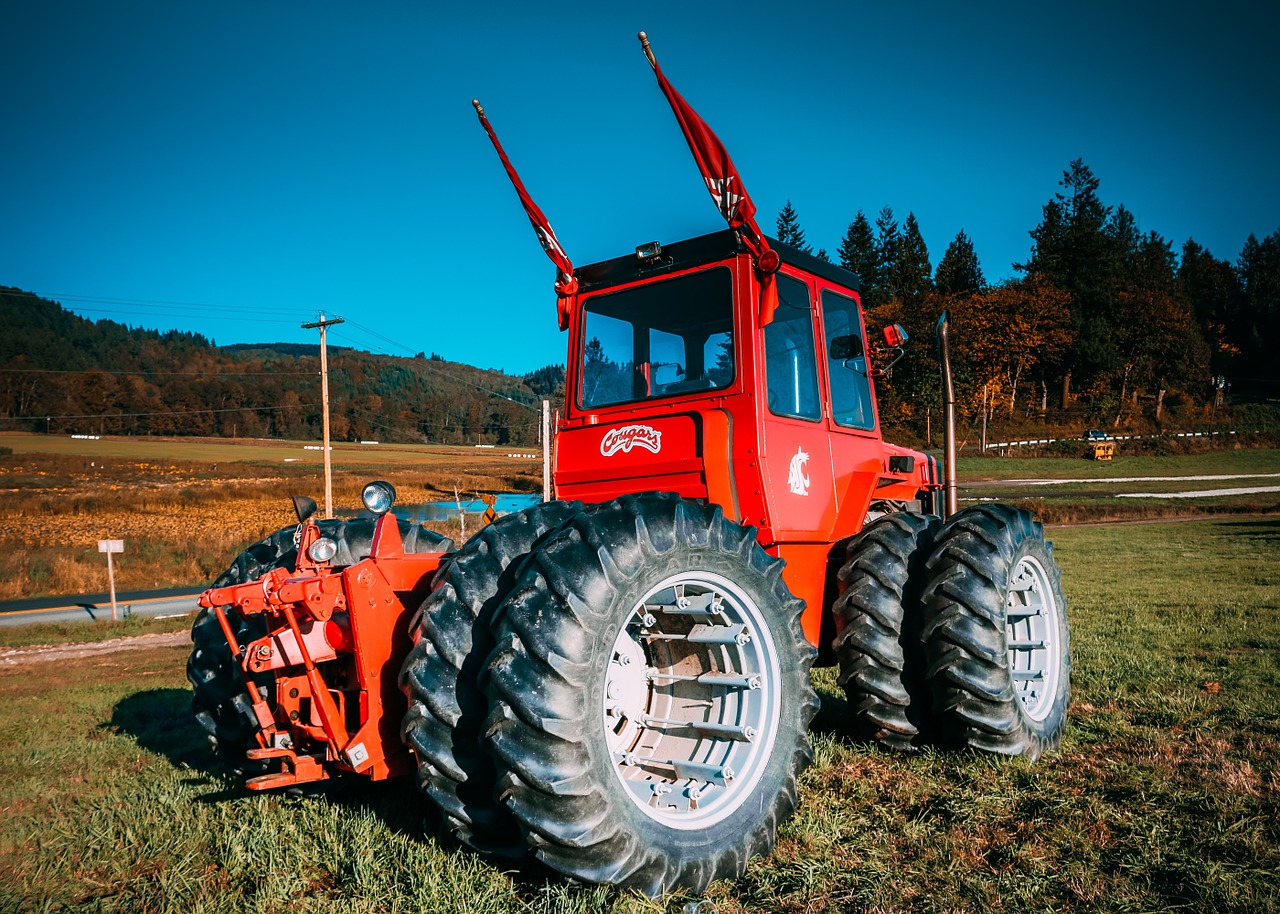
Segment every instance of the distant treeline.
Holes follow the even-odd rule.
[[[836,249],[834,261],[861,275],[868,330],[874,336],[886,323],[901,322],[916,341],[912,352],[878,385],[882,420],[889,428],[922,434],[931,416],[935,431],[940,401],[937,364],[930,358],[935,322],[944,309],[950,313],[961,410],[972,422],[983,414],[1007,424],[1090,425],[1194,424],[1234,404],[1280,401],[1280,373],[1273,350],[1280,335],[1280,228],[1261,240],[1250,234],[1234,263],[1215,256],[1191,238],[1178,250],[1155,230],[1143,230],[1127,207],[1102,202],[1099,180],[1081,159],[1071,162],[1030,235],[1030,252],[1016,279],[993,285],[986,281],[971,239],[961,230],[934,267],[913,212],[901,223],[887,205],[873,222],[859,210]],[[813,252],[790,201],[777,218],[777,239]],[[816,256],[834,259],[821,247]]]
[[[190,435],[319,439],[322,425],[318,346],[301,344],[217,347],[198,333],[136,329],[108,320],[92,321],[66,311],[61,305],[17,289],[0,287],[0,320],[6,331],[0,338],[0,427],[61,434]],[[541,397],[553,395],[563,382],[563,368],[551,365],[521,378],[443,360],[437,355],[401,358],[330,346],[331,436],[336,440],[426,441],[431,443],[532,445],[537,440]]]

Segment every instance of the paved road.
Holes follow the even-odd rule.
[[[1106,484],[1151,482],[1218,481],[1252,479],[1273,479],[1280,478],[1280,473],[1253,473],[1251,474],[1208,475],[1156,476],[1069,478],[1043,478],[991,480],[970,480],[967,486],[971,488],[981,487],[986,488],[1002,486],[1052,486],[1074,484]],[[1258,487],[1253,491],[1275,491],[1274,487]],[[1236,490],[1224,489],[1221,494],[1231,494]],[[966,485],[961,484],[958,488],[965,489]]]
[[[65,596],[0,602],[0,627],[18,626],[35,622],[63,622],[111,620],[111,605],[108,593],[77,596]],[[1268,480],[1280,477],[1276,472],[1226,475],[1167,476],[1092,478],[1050,478],[995,480],[970,480],[960,489],[981,489],[1089,484],[1161,482],[1200,482],[1238,480]],[[117,601],[121,618],[134,614],[154,617],[187,614],[197,609],[196,600],[203,588],[179,588],[118,594]],[[1130,492],[1115,494],[1119,498],[1180,498],[1246,494],[1280,491],[1280,486],[1257,486],[1160,493]]]
[[[91,594],[79,596],[64,596],[0,602],[0,627],[11,627],[41,622],[110,621],[112,613],[110,594]],[[163,590],[117,593],[117,608],[120,619],[135,615],[155,617],[186,614],[197,609],[196,599],[204,588],[180,588]]]

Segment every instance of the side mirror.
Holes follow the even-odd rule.
[[[834,360],[846,361],[863,357],[865,353],[861,337],[855,334],[832,337],[829,347],[829,357]]]

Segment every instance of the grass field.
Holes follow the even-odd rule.
[[[295,521],[289,495],[308,494],[323,502],[324,484],[320,454],[296,442],[234,443],[208,440],[84,439],[0,434],[0,444],[14,452],[0,457],[0,599],[106,591],[105,562],[96,547],[98,539],[125,539],[125,553],[116,558],[117,587],[122,590],[205,584],[221,572],[245,546]],[[533,492],[541,490],[541,461],[508,457],[503,450],[400,445],[389,446],[338,445],[334,451],[334,505],[339,514],[358,509],[360,487],[372,478],[391,477],[404,504],[452,498],[456,489],[467,501],[476,492]],[[459,534],[456,522],[436,526],[449,536]],[[284,463],[286,455],[299,455],[299,462]]]
[[[841,724],[846,709],[829,670],[814,674],[824,700],[815,731],[816,762],[802,780],[802,804],[770,858],[753,863],[743,881],[714,885],[700,914],[754,911],[1195,911],[1264,912],[1280,908],[1280,520],[1268,517],[1053,530],[1073,624],[1074,704],[1063,750],[1033,765],[962,754],[892,755],[853,742]],[[189,713],[184,646],[25,666],[0,665],[0,911],[167,912],[682,912],[691,899],[674,896],[656,902],[614,891],[567,886],[536,871],[505,873],[444,839],[410,783],[339,785],[317,797],[247,796],[230,773],[213,762]]]
[[[10,448],[16,456],[53,455],[92,461],[104,458],[131,461],[208,463],[254,463],[266,465],[297,463],[315,470],[323,467],[323,456],[316,442],[257,439],[106,437],[98,439],[76,439],[66,436],[0,432],[0,446]],[[338,469],[350,470],[379,467],[424,467],[456,461],[458,455],[472,455],[489,451],[502,454],[510,452],[533,453],[529,448],[475,448],[439,445],[391,444],[359,444],[347,442],[332,442],[331,465]]]
[[[113,438],[99,440],[9,433],[0,434],[0,446],[14,452],[0,457],[0,599],[106,591],[105,562],[95,547],[99,539],[125,539],[127,551],[116,559],[117,587],[126,590],[205,584],[224,569],[242,548],[294,520],[288,496],[297,493],[323,498],[321,455],[300,443],[257,440]],[[1180,500],[1116,499],[1120,486],[1103,484],[1026,488],[1010,487],[1009,480],[1050,477],[1093,479],[1139,476],[1216,475],[1280,473],[1280,450],[1244,448],[1165,457],[1121,456],[1109,464],[1068,458],[960,458],[961,500],[996,498],[1025,506],[1050,523],[1197,515],[1280,512],[1280,493]],[[505,450],[413,445],[336,444],[333,451],[335,510],[351,512],[359,505],[360,486],[371,478],[389,477],[399,489],[401,504],[452,499],[455,489],[466,499],[480,492],[535,492],[541,489],[541,461],[508,457]],[[456,522],[431,525],[456,539],[460,532]]]

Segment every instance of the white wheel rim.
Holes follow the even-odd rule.
[[[671,828],[686,830],[704,829],[726,818],[744,803],[763,774],[772,753],[780,718],[781,676],[775,646],[769,628],[755,602],[728,579],[709,572],[692,572],[670,576],[651,589],[636,605],[617,634],[605,675],[602,708],[603,731],[615,774],[631,802],[651,818]]]
[[[1024,556],[1016,565],[1010,578],[1006,607],[1006,630],[1008,661],[1015,691],[1027,716],[1038,723],[1044,721],[1052,710],[1061,672],[1061,655],[1059,615],[1060,611],[1048,574],[1039,560],[1031,556]]]

